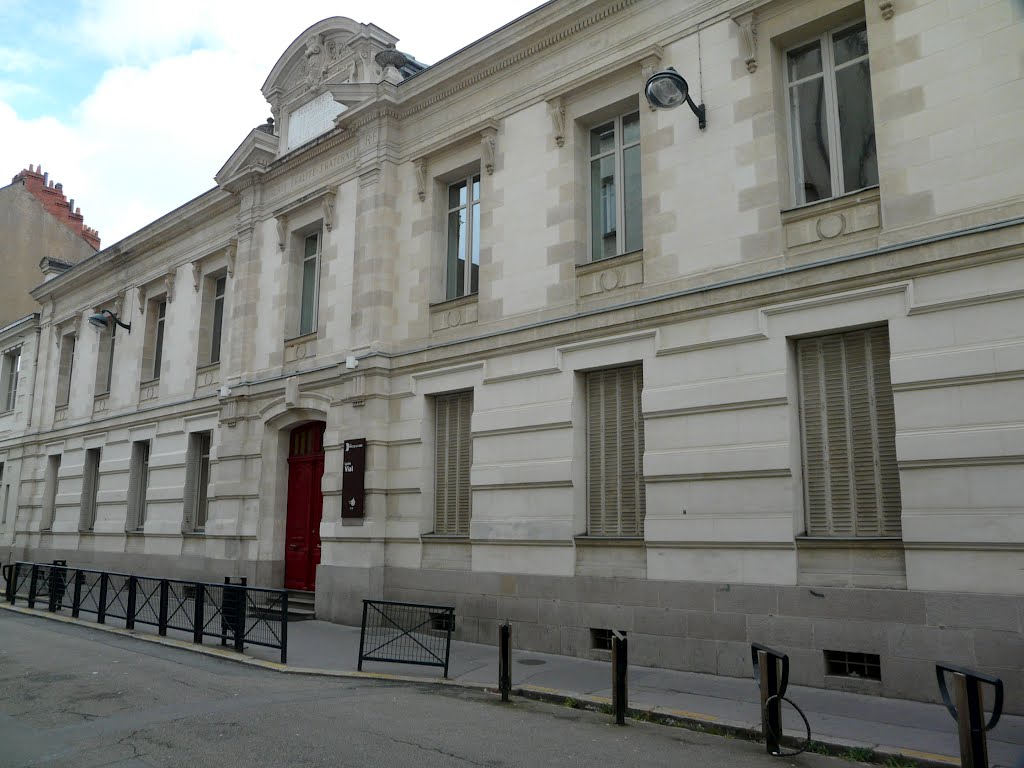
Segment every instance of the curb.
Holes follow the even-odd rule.
[[[255,667],[279,673],[345,679],[375,680],[463,689],[492,694],[500,693],[497,686],[484,683],[381,673],[298,667],[246,656],[227,650],[91,622],[0,602],[0,610],[65,623]],[[659,706],[641,704],[627,708],[627,717],[633,720],[757,742],[761,741],[761,725]],[[845,758],[852,749],[869,750],[873,763],[885,763],[895,758],[922,768],[947,768],[960,765],[959,758],[915,750],[845,740],[835,737],[811,740],[820,753]],[[611,699],[538,686],[524,685],[511,688],[511,694],[520,698],[595,712],[604,712],[611,704]],[[801,740],[786,737],[782,740],[785,747],[794,748],[800,746]]]

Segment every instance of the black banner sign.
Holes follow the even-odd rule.
[[[366,450],[366,438],[351,440],[344,440],[342,493],[343,497],[342,512],[342,518],[362,518],[364,514],[365,484]]]

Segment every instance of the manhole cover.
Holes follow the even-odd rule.
[[[518,664],[530,666],[541,665],[546,664],[546,661],[541,659],[521,659],[516,661]]]

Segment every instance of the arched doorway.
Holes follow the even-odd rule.
[[[323,502],[321,484],[324,468],[323,434],[326,424],[320,420],[304,424],[291,430],[289,438],[287,513],[285,544],[285,589],[313,591],[315,586],[316,568],[320,561],[321,548],[319,532]]]

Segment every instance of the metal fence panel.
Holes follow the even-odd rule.
[[[401,663],[443,667],[445,678],[448,672],[451,639],[455,618],[454,607],[387,601],[364,600],[358,666],[361,671],[363,660]]]

